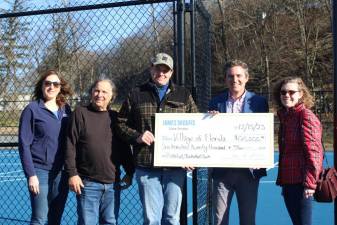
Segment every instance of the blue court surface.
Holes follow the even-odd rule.
[[[8,225],[15,224],[28,224],[30,213],[30,207],[26,184],[17,151],[0,150],[0,224]],[[276,151],[275,156],[275,167],[268,170],[268,176],[263,178],[260,183],[256,225],[287,225],[292,224],[290,220],[281,195],[281,188],[275,185],[275,181],[277,173],[277,168],[278,154]],[[122,192],[121,201],[119,224],[135,225],[142,224],[141,206],[138,199],[137,186],[134,184],[131,188]],[[313,224],[329,225],[333,223],[333,203],[321,203],[313,202]],[[74,194],[70,192],[62,224],[69,225],[76,224],[76,203]],[[230,225],[239,225],[238,213],[236,199],[233,198],[230,215]],[[192,191],[188,191],[188,204],[189,216],[188,224],[192,225],[192,206],[191,202],[192,198]],[[333,164],[333,153],[328,151],[327,156],[330,165]],[[188,188],[191,189],[191,177],[188,175]],[[204,206],[199,210],[205,210]]]
[[[281,188],[275,185],[275,181],[277,176],[278,163],[278,153],[275,153],[274,162],[275,160],[275,167],[268,170],[268,174],[267,177],[262,178],[260,183],[258,200],[256,224],[259,225],[288,225],[292,224],[285,206],[284,203],[283,198],[281,195]],[[333,203],[320,203],[313,201],[313,220],[312,224],[317,225],[332,225],[334,220],[333,212],[334,208]],[[232,201],[236,204],[231,207],[230,221],[230,225],[239,225],[238,216],[238,212],[237,208],[236,201]],[[331,151],[326,154],[330,166],[334,165],[333,164],[333,155]]]

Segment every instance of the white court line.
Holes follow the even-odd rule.
[[[277,162],[275,162],[272,168],[268,168],[265,170],[269,171],[269,170],[274,168],[278,166],[279,163]],[[192,178],[192,172],[188,172],[187,175],[188,178]],[[198,179],[201,180],[208,180],[204,178],[200,178],[202,179]]]
[[[0,173],[0,175],[7,174],[15,173],[22,172],[24,171],[22,170],[17,170],[17,171],[3,172]]]
[[[0,181],[0,183],[8,182],[19,181],[26,181],[26,179],[24,178],[20,178],[22,179],[12,179]]]
[[[192,172],[191,171],[187,173],[187,177],[190,178],[192,178]]]
[[[6,176],[0,176],[0,178],[17,178],[24,177],[24,176],[10,175]]]
[[[274,168],[277,167],[278,167],[279,162],[275,162],[272,168],[268,168],[265,170],[269,171],[269,170]]]
[[[19,163],[0,163],[0,167],[3,166],[8,166],[6,165],[10,166],[19,165],[21,166],[23,164]]]
[[[260,181],[260,183],[267,184],[271,183],[272,184],[276,183],[276,181]],[[278,166],[278,164],[280,163],[276,162],[275,161],[274,166],[273,168],[267,168],[267,172],[268,171],[271,169],[273,169]]]
[[[260,183],[266,183],[264,184],[268,183],[272,183],[273,184],[277,182],[275,181],[260,181]]]
[[[206,208],[206,205],[204,205],[198,209],[197,212],[199,212],[205,208]],[[188,218],[192,216],[193,216],[193,212],[189,213],[187,216]]]
[[[273,168],[268,168],[265,170],[269,171],[269,170],[274,168],[278,166],[278,164],[280,163],[276,162],[275,161],[274,166]],[[260,181],[260,183],[275,183],[275,181]],[[199,212],[205,208],[206,208],[206,204],[202,206],[197,210]],[[188,214],[187,217],[188,218],[192,217],[193,216],[193,212],[192,212]],[[189,171],[188,176],[191,177],[191,172],[190,173]]]
[[[8,157],[19,157],[19,154],[17,153],[4,153],[6,154],[1,154],[2,159],[4,156],[5,158]]]

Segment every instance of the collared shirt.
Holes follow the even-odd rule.
[[[241,95],[238,99],[234,99],[231,95],[229,91],[228,94],[228,100],[226,102],[226,112],[229,113],[241,113],[243,112],[244,100],[246,95],[246,91],[245,91],[242,96]]]
[[[168,84],[161,86],[160,87],[156,86],[157,93],[159,97],[160,101],[162,101],[166,93],[168,88]]]
[[[244,101],[246,94],[246,90],[239,98],[235,99],[231,96],[230,92],[228,92],[228,100],[226,102],[226,112],[229,113],[242,113],[243,111]],[[252,168],[249,168],[250,171],[253,177],[255,177]]]

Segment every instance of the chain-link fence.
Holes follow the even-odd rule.
[[[105,76],[114,80],[118,87],[118,97],[115,105],[116,109],[132,86],[144,82],[148,77],[149,60],[156,52],[166,52],[176,57],[177,48],[184,47],[185,55],[186,86],[192,90],[200,111],[205,112],[211,95],[212,47],[212,17],[203,5],[201,0],[187,1],[185,17],[185,46],[179,46],[176,26],[177,0],[157,0],[123,1],[101,0],[77,1],[44,1],[37,5],[27,0],[17,0],[7,4],[0,2],[0,197],[0,224],[28,224],[31,211],[26,181],[22,169],[17,149],[17,135],[19,118],[22,110],[29,102],[39,73],[48,68],[55,68],[61,71],[65,78],[73,87],[75,94],[70,102],[73,106],[87,98],[87,89],[98,76]],[[193,189],[193,222],[198,225],[211,224],[211,187],[207,169],[199,169],[194,172]],[[142,224],[142,210],[138,198],[138,186],[134,185],[121,193],[121,203],[122,207],[119,214],[119,224]],[[333,111],[331,93],[319,91],[315,93],[317,103],[316,112],[323,122],[325,136],[333,134],[331,114],[327,113]],[[62,224],[76,224],[76,202],[74,194],[70,192]],[[332,143],[325,142],[328,150]],[[325,137],[324,140],[332,140],[332,137]],[[277,132],[277,119],[275,129]]]
[[[195,71],[196,75],[195,77],[196,83],[195,81],[196,90],[195,97],[199,105],[199,110],[206,113],[208,104],[211,97],[211,41],[212,36],[211,25],[211,17],[200,0],[195,3],[195,33],[194,31],[195,39]],[[211,188],[210,181],[208,174],[208,169],[205,168],[201,169],[194,170],[193,183],[193,224],[197,225],[202,224],[211,224],[211,204],[210,199]]]
[[[175,19],[176,1],[172,0],[132,1],[86,1],[85,5],[74,1],[49,1],[36,5],[26,0],[18,0],[11,3],[0,5],[0,30],[0,136],[0,194],[1,198],[0,215],[0,224],[27,224],[31,213],[29,196],[17,149],[17,139],[19,119],[21,112],[31,99],[35,83],[39,77],[39,73],[47,69],[54,68],[60,71],[75,91],[73,98],[70,102],[73,106],[87,97],[87,90],[90,84],[97,78],[103,75],[114,80],[118,87],[118,96],[115,107],[121,102],[130,88],[148,79],[149,60],[156,52],[166,52],[175,56],[176,42]],[[210,96],[210,53],[207,19],[199,9],[197,17],[197,31],[199,35],[197,39],[196,70],[196,98],[201,109],[205,109],[205,104]],[[131,188],[122,192],[121,201],[122,207],[119,216],[119,224],[142,224],[141,207],[139,203],[137,186],[133,184]],[[74,194],[70,192],[64,214],[62,224],[76,224],[76,202]],[[203,187],[203,194],[207,195],[207,187]],[[199,66],[207,62],[207,67]],[[203,174],[203,178],[207,180],[207,175]]]

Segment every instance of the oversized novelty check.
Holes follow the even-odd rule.
[[[216,115],[197,113],[157,113],[155,120],[155,138],[154,161],[154,166],[173,167],[187,166],[202,167],[229,167],[252,168],[273,168],[274,160],[274,118],[272,113],[235,113],[231,114],[221,113]]]

